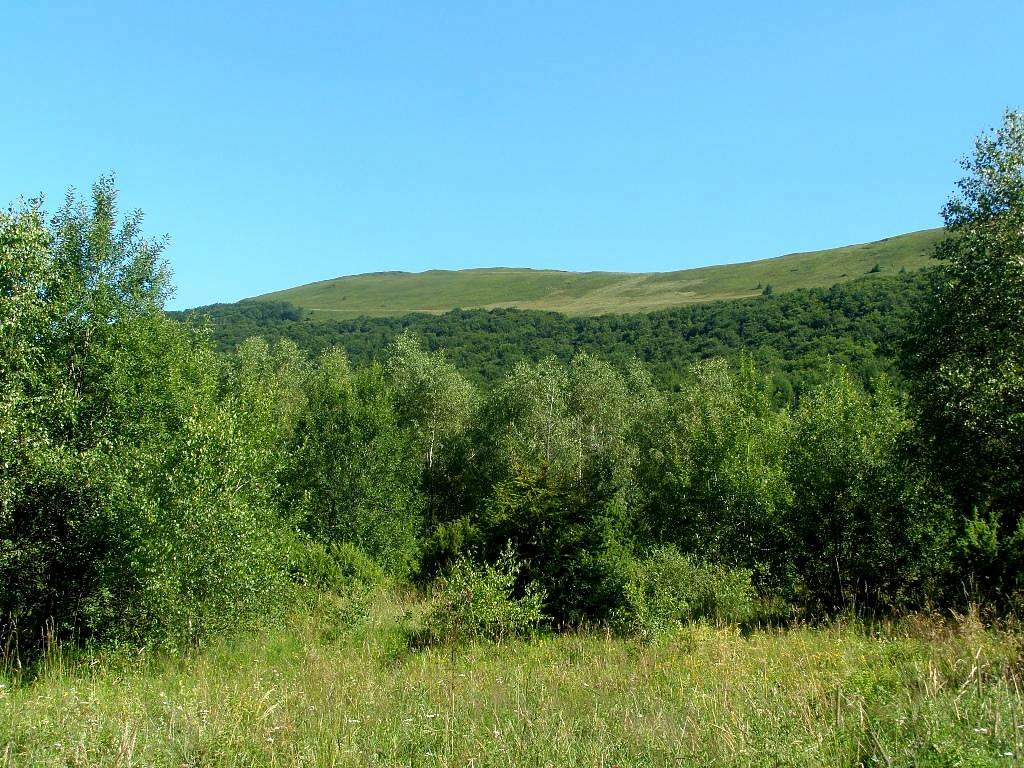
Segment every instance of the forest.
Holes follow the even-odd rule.
[[[33,676],[57,675],[55,653],[129,654],[135,649],[187,655],[280,622],[298,607],[337,632],[366,613],[365,591],[387,585],[396,607],[414,596],[421,613],[389,638],[388,663],[467,644],[484,649],[520,638],[541,656],[546,643],[633,642],[658,654],[658,638],[685,637],[706,654],[700,632],[809,632],[841,617],[870,623],[958,615],[999,627],[1024,606],[1024,116],[1010,112],[1001,128],[980,138],[943,216],[950,236],[937,247],[935,266],[923,273],[642,315],[573,318],[513,310],[315,322],[288,305],[245,303],[174,317],[163,310],[171,288],[162,242],[145,236],[141,212],[122,214],[113,178],[100,179],[85,200],[72,193],[52,216],[35,200],[0,213],[0,635],[3,641],[4,707],[31,701]],[[1017,714],[1020,698],[992,698],[1019,678],[1011,640],[991,652],[1002,661],[965,679],[941,668],[976,693],[975,706]],[[832,756],[882,755],[902,738],[896,730],[837,741]],[[446,764],[465,764],[473,750],[453,735],[456,701],[451,687]],[[1018,749],[1019,727],[1006,724],[978,748]],[[858,727],[838,696],[814,704],[834,711],[837,733]],[[8,765],[32,739],[14,723],[6,742]],[[896,688],[879,686],[858,694],[861,708]]]
[[[771,377],[779,398],[793,401],[801,391],[820,382],[830,366],[842,366],[866,385],[883,373],[896,379],[901,375],[895,361],[913,309],[927,289],[927,277],[919,272],[887,277],[871,277],[822,289],[805,289],[639,314],[570,317],[557,313],[514,309],[458,310],[439,315],[413,314],[402,317],[366,317],[344,320],[326,319],[283,301],[248,301],[204,307],[171,314],[184,321],[208,325],[216,347],[228,353],[249,337],[260,336],[272,343],[286,338],[314,356],[332,347],[342,347],[353,364],[362,365],[382,359],[398,335],[412,330],[428,351],[441,351],[475,384],[486,387],[503,379],[519,361],[537,362],[551,356],[566,364],[579,352],[586,352],[621,367],[636,359],[643,363],[660,389],[678,389],[693,362],[716,357],[736,363],[745,352]]]

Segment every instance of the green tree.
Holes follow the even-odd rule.
[[[47,270],[50,261],[49,240],[38,201],[22,208],[0,211],[0,287],[0,414],[0,455],[3,459],[0,475],[0,521],[9,518],[11,502],[18,482],[18,470],[32,440],[39,438],[31,414],[42,405],[33,394],[39,389],[37,363],[42,350],[37,329],[45,327],[47,311],[43,296]]]
[[[555,621],[571,623],[606,619],[620,600],[627,558],[629,502],[636,458],[631,437],[641,402],[652,387],[638,370],[624,375],[605,362],[580,354],[567,367],[550,358],[535,365],[519,363],[500,386],[489,394],[466,437],[454,485],[460,490],[447,507],[449,516],[437,523],[434,536],[453,548],[446,556],[459,555],[457,547],[476,549],[479,556],[493,561],[510,541],[525,563],[524,578],[537,580],[547,593],[546,609]]]
[[[948,503],[930,474],[917,465],[907,449],[913,426],[907,415],[902,396],[885,379],[877,382],[873,393],[866,392],[844,371],[838,370],[831,379],[802,401],[794,413],[792,439],[785,459],[793,500],[788,526],[792,533],[790,553],[804,588],[807,607],[813,611],[833,612],[857,605],[886,608],[918,604],[936,594],[936,586],[948,566],[951,528]]]
[[[343,352],[334,350],[323,355],[311,373],[307,386],[307,405],[298,420],[288,451],[290,458],[284,477],[286,506],[296,511],[299,526],[314,538],[326,544],[347,543],[358,546],[393,576],[407,576],[417,565],[423,506],[419,486],[421,466],[409,433],[398,425],[395,397],[378,365],[353,373]]]
[[[399,426],[403,429],[411,447],[421,459],[417,486],[422,493],[424,523],[430,534],[422,564],[426,571],[431,573],[448,564],[452,556],[464,552],[474,535],[467,517],[460,514],[468,504],[466,494],[474,494],[466,485],[467,465],[475,451],[467,432],[479,405],[476,391],[441,351],[431,352],[424,349],[417,335],[408,330],[398,335],[388,349],[385,371]]]
[[[926,445],[964,513],[965,524],[962,548],[969,577],[988,595],[1024,588],[1024,325],[1024,114],[1008,111],[1000,127],[977,138],[973,154],[962,161],[966,174],[942,212],[951,236],[936,248],[940,263],[905,350],[904,360]]]
[[[309,360],[291,340],[281,340],[271,347],[261,337],[253,337],[243,342],[227,360],[223,399],[235,417],[237,437],[250,445],[250,461],[247,471],[252,478],[258,478],[264,494],[258,502],[276,508],[282,506],[284,491],[281,487],[282,476],[291,461],[290,449],[295,440],[298,421],[307,408],[307,386],[310,370]]]
[[[0,318],[4,362],[0,364],[0,464],[3,468],[0,490],[0,631],[15,632],[23,649],[37,648],[45,632],[61,637],[137,640],[176,637],[191,639],[227,626],[237,626],[264,613],[278,586],[277,524],[260,477],[243,472],[251,460],[251,444],[239,438],[235,414],[217,397],[221,367],[206,338],[166,318],[161,308],[168,291],[168,272],[160,257],[164,242],[144,238],[141,213],[119,216],[114,181],[106,177],[93,186],[90,202],[80,202],[71,193],[46,230],[38,203],[0,216]]]
[[[644,544],[672,544],[684,552],[756,571],[761,586],[778,586],[791,580],[786,515],[792,495],[785,469],[789,427],[788,413],[773,407],[771,383],[746,358],[737,369],[721,359],[695,364],[678,394],[663,398],[662,405],[643,426],[639,436],[642,445],[639,475],[637,523]]]
[[[462,429],[470,417],[474,396],[473,388],[444,356],[442,352],[428,352],[423,349],[418,338],[410,330],[398,337],[389,351],[386,368],[390,383],[395,391],[398,414],[403,423],[410,426],[421,446],[426,467],[432,470],[437,456]]]

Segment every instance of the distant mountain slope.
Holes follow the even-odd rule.
[[[286,301],[302,308],[334,317],[398,316],[416,312],[441,313],[457,308],[513,308],[553,311],[574,315],[641,312],[699,303],[757,296],[769,285],[776,292],[815,287],[827,287],[866,276],[874,270],[883,275],[916,270],[926,265],[943,229],[918,231],[869,243],[741,263],[659,273],[572,272],[507,268],[427,271],[422,273],[384,272],[335,278],[255,297],[260,300]]]

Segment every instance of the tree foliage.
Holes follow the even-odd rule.
[[[401,428],[394,390],[386,385],[380,366],[352,372],[343,352],[336,350],[324,354],[310,372],[306,388],[306,406],[298,417],[294,437],[286,443],[288,456],[283,477],[285,511],[296,516],[298,527],[314,539],[331,544],[346,543],[359,547],[394,576],[408,576],[418,563],[419,538],[422,528],[422,500],[418,454],[407,430]]]
[[[566,364],[582,350],[621,367],[636,357],[646,366],[659,388],[670,390],[679,386],[693,362],[720,358],[735,363],[746,353],[770,376],[776,399],[791,400],[821,382],[830,365],[844,365],[864,384],[883,372],[897,377],[894,360],[917,298],[926,290],[926,278],[917,273],[857,280],[827,288],[801,290],[748,299],[689,306],[642,314],[571,317],[550,312],[511,309],[457,310],[439,315],[416,314],[398,318],[365,317],[342,320],[315,315],[283,302],[246,301],[236,304],[204,307],[173,315],[177,318],[208,325],[220,349],[230,351],[252,334],[274,340],[287,337],[314,355],[336,345],[344,348],[353,364],[360,365],[385,357],[397,337],[411,329],[429,351],[445,350],[447,359],[477,385],[494,386],[520,362],[536,363],[551,356]]]
[[[907,367],[921,427],[938,468],[954,494],[965,517],[961,551],[965,558],[964,566],[979,577],[978,587],[989,594],[1023,589],[1024,500],[1024,114],[1007,112],[1002,126],[978,138],[972,155],[963,160],[965,175],[943,212],[951,236],[939,246],[936,254],[941,264],[922,303],[920,317],[907,344]]]
[[[0,412],[0,570],[5,588],[0,594],[0,629],[30,650],[47,635],[58,637],[195,638],[263,612],[277,577],[274,515],[262,474],[247,471],[259,446],[247,437],[218,395],[220,362],[206,340],[164,317],[161,305],[168,292],[167,271],[160,259],[162,243],[142,237],[140,213],[118,217],[113,180],[104,178],[94,186],[89,205],[71,196],[47,226],[40,206],[34,202],[0,216],[0,325],[3,329],[2,408]]]

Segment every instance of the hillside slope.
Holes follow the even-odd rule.
[[[943,229],[914,232],[868,243],[741,263],[659,273],[575,272],[506,268],[428,271],[420,273],[384,272],[334,278],[256,297],[260,300],[286,301],[305,309],[335,317],[396,316],[417,312],[440,313],[456,308],[515,308],[554,311],[572,315],[641,312],[726,299],[745,298],[760,294],[767,284],[778,293],[802,288],[827,287],[869,275],[877,265],[879,274],[890,275],[902,270],[913,271],[926,265]]]

